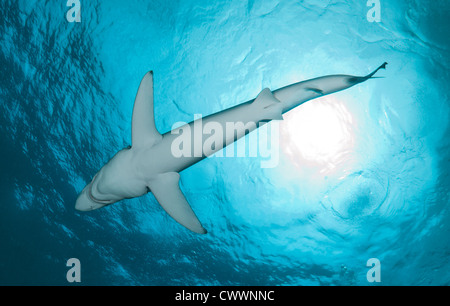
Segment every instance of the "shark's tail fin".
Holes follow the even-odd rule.
[[[347,81],[350,83],[354,85],[360,83],[361,83],[373,78],[381,78],[379,77],[374,77],[374,76],[378,71],[382,69],[386,69],[386,67],[388,64],[389,63],[385,62],[384,63],[371,73],[364,77],[352,77]]]
[[[374,75],[381,69],[386,69],[386,67],[388,64],[389,63],[385,62],[384,63],[370,74],[365,77],[367,79],[373,78]]]

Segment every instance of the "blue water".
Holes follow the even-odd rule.
[[[81,1],[81,23],[68,23],[66,1],[0,1],[0,206],[0,284],[66,285],[67,259],[80,259],[82,285],[450,285],[450,218],[449,207],[450,185],[449,92],[450,64],[450,3],[444,0],[428,1],[381,0],[381,23],[368,22],[366,1],[356,0],[252,1]],[[267,169],[260,168],[260,158],[209,158],[181,173],[182,189],[209,234],[202,236],[191,233],[168,217],[151,194],[89,213],[76,212],[74,208],[77,195],[114,153],[131,143],[131,113],[138,85],[144,73],[154,69],[156,126],[164,133],[177,121],[191,122],[195,113],[206,115],[254,98],[266,86],[273,90],[298,81],[329,74],[365,75],[385,61],[389,62],[388,69],[379,73],[386,78],[374,80],[292,111],[281,124],[279,166]],[[366,277],[368,259],[377,257],[381,264],[381,283],[369,283]]]

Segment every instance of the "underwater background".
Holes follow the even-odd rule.
[[[66,260],[77,257],[81,262],[81,285],[450,285],[450,218],[449,207],[450,185],[450,90],[450,1],[381,0],[380,22],[370,22],[366,0],[228,1],[143,1],[81,1],[81,22],[67,22],[68,1],[4,0],[0,1],[0,285],[68,285]],[[279,155],[277,168],[261,168],[261,157],[208,158],[181,173],[182,189],[208,234],[194,235],[169,217],[150,194],[85,214],[74,209],[77,195],[99,170],[117,151],[131,144],[131,110],[139,83],[146,71],[154,70],[156,127],[164,134],[178,121],[192,122],[195,114],[207,115],[252,99],[266,86],[273,90],[303,80],[330,74],[366,75],[385,61],[390,64],[374,79],[347,90],[306,103],[288,113],[279,125]],[[367,260],[377,257],[381,264],[381,283],[367,282]]]

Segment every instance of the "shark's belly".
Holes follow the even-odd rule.
[[[246,103],[227,111],[211,115],[182,126],[174,130],[163,135],[163,140],[156,146],[145,152],[147,159],[153,162],[147,162],[148,167],[147,173],[156,173],[179,172],[187,168],[222,149],[257,128],[261,118],[258,113],[254,113],[250,104]]]

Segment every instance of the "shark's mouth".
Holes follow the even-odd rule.
[[[112,200],[100,200],[94,197],[92,193],[92,186],[94,181],[96,177],[96,175],[90,184],[89,184],[87,193],[90,200],[98,204],[105,205],[112,204],[115,202]]]

